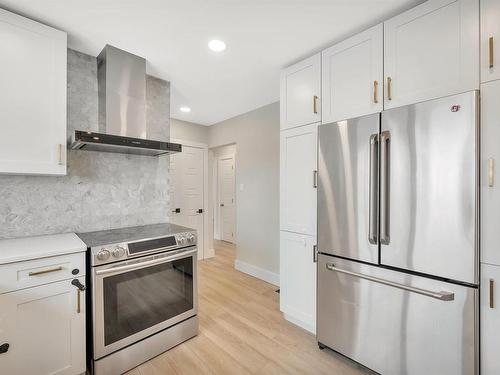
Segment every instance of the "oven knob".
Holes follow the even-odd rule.
[[[178,240],[179,244],[181,245],[185,245],[187,240],[186,239],[184,236],[180,236]]]
[[[125,249],[124,248],[120,246],[116,246],[116,247],[112,252],[113,257],[118,258],[122,257],[125,253]]]
[[[196,235],[192,234],[189,234],[187,238],[188,239],[188,243],[190,244],[194,244],[196,241]]]
[[[106,249],[100,249],[102,250],[97,253],[97,259],[101,261],[103,261],[107,260],[110,256],[110,251]]]

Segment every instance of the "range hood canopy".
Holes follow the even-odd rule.
[[[142,58],[107,44],[97,58],[98,68],[98,96],[99,132],[93,132],[76,130],[72,136],[71,149],[137,154],[153,156],[178,152],[182,151],[182,145],[165,141],[149,139],[148,135],[153,132],[146,122],[146,60]],[[157,131],[153,134],[162,133]]]

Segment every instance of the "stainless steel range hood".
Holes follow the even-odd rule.
[[[182,148],[180,144],[171,143],[166,141],[149,139],[150,130],[146,121],[146,60],[142,58],[107,44],[97,58],[98,68],[98,92],[99,132],[93,132],[76,130],[72,135],[71,144],[71,149],[137,154],[153,156],[181,152]]]

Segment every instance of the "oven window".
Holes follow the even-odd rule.
[[[104,328],[105,344],[106,346],[174,317],[193,308],[193,256],[182,259],[153,266],[127,272],[117,275],[103,278]]]

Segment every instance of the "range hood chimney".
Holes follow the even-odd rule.
[[[72,135],[71,149],[139,154],[154,156],[182,151],[182,145],[156,140],[148,139],[148,127],[146,121],[146,60],[142,58],[107,44],[97,58],[98,70],[98,112],[99,132],[77,131]]]

